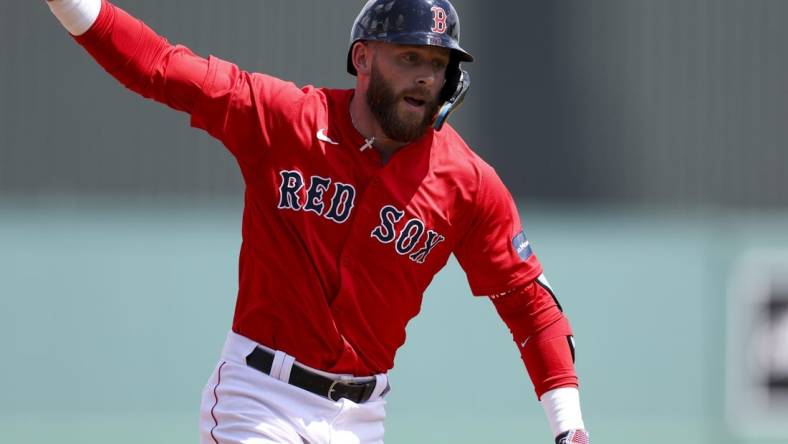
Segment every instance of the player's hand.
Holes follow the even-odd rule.
[[[590,442],[588,433],[585,430],[579,429],[567,431],[557,436],[555,440],[555,444],[589,444]]]

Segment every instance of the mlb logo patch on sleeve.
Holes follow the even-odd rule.
[[[532,248],[523,230],[513,238],[512,243],[513,247],[517,253],[523,261],[527,260],[533,253]]]

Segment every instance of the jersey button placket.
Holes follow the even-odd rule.
[[[376,211],[371,205],[378,200],[377,197],[381,190],[382,184],[381,178],[376,174],[370,181],[363,193],[358,198],[354,217],[348,222],[351,223],[350,234],[342,249],[340,256],[340,264],[343,268],[347,268],[358,262],[353,253],[364,246],[354,244],[361,243],[367,242],[370,237],[370,233],[365,232],[366,228],[361,227],[370,226],[368,221],[376,216]]]

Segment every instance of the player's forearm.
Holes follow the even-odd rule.
[[[584,428],[580,407],[577,377],[574,367],[574,356],[571,327],[559,307],[548,284],[535,281],[525,287],[513,290],[492,299],[499,314],[511,331],[549,422],[551,430],[556,437],[565,432]]]
[[[555,388],[571,386],[577,387],[577,380],[573,359],[572,331],[568,321],[559,308],[550,290],[541,285],[536,280],[524,287],[514,289],[503,295],[493,297],[493,303],[500,316],[511,332],[534,386],[537,396],[541,398],[542,394]]]
[[[105,0],[47,0],[50,8],[63,25],[105,70],[128,88],[145,97],[159,101],[179,110],[190,111],[199,94],[208,69],[208,61],[195,55],[184,47],[171,45],[142,22]]]

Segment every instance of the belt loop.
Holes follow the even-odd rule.
[[[280,351],[275,351],[272,365],[271,370],[269,375],[276,379],[283,380],[280,376],[282,368],[284,361],[287,356],[284,352]]]
[[[289,384],[291,371],[295,361],[295,357],[285,354],[281,367],[279,378],[282,381]]]
[[[384,391],[388,386],[388,379],[386,374],[375,374],[376,382],[374,389],[371,394],[369,399],[373,400],[381,397]]]

